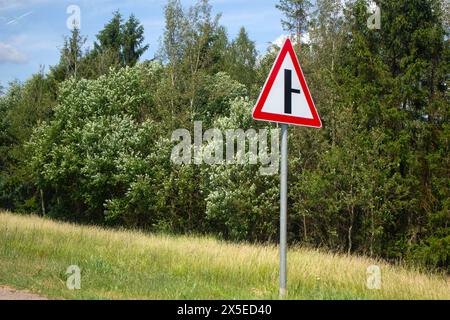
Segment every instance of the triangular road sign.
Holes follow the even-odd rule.
[[[285,42],[275,61],[274,65],[265,84],[257,103],[253,111],[253,118],[259,120],[312,127],[321,128],[322,124],[312,98],[301,68],[289,37]]]

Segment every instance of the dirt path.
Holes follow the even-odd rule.
[[[24,291],[19,291],[9,287],[0,287],[0,300],[46,300],[46,299],[37,295]]]

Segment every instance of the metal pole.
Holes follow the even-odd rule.
[[[280,296],[283,297],[286,295],[286,287],[287,279],[286,281],[287,251],[287,189],[288,167],[288,124],[282,124],[281,129],[281,133],[282,137],[281,142],[281,158],[280,189]]]

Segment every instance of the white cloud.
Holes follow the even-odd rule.
[[[276,46],[281,48],[281,47],[285,41],[285,40],[290,36],[282,34],[284,35],[281,35],[276,39],[271,43]]]
[[[284,43],[287,38],[289,38],[294,42],[296,42],[296,37],[295,35],[291,36],[284,34],[282,34],[276,39],[272,42],[272,44],[278,47],[281,47]],[[305,32],[307,33],[302,34],[301,38],[301,42],[304,43],[309,44],[310,42],[310,37],[309,32]]]
[[[18,49],[11,45],[6,43],[0,42],[0,64],[8,63],[23,64],[27,63],[28,61],[27,57],[21,52]]]

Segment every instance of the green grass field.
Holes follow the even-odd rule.
[[[36,217],[14,215],[9,213],[0,213],[0,285],[6,285],[40,294],[51,299],[278,299],[278,252],[276,247],[225,243],[209,238],[159,236],[127,231],[116,231],[60,223]],[[353,256],[338,255],[292,247],[288,255],[288,299],[450,299],[450,283],[445,275],[428,275],[366,258]],[[66,268],[71,265],[78,265],[82,271],[81,290],[71,291],[66,288]],[[374,264],[380,266],[382,271],[382,290],[370,290],[366,287],[367,267]]]

